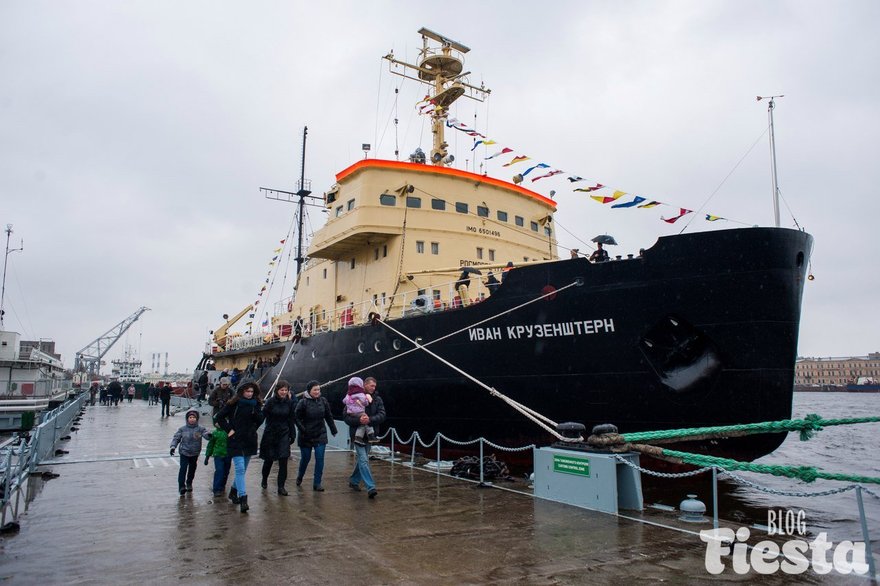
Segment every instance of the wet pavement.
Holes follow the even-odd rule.
[[[159,408],[139,401],[118,407],[89,407],[72,439],[58,446],[69,452],[47,468],[61,476],[50,480],[32,477],[34,497],[17,534],[0,538],[0,582],[14,584],[203,584],[510,584],[596,584],[745,582],[757,575],[739,576],[730,569],[712,581],[704,566],[705,545],[693,532],[708,526],[689,527],[684,532],[540,500],[508,490],[478,488],[475,484],[384,460],[371,463],[380,492],[375,501],[349,489],[347,483],[354,457],[345,451],[327,451],[323,494],[312,491],[310,474],[300,489],[293,485],[298,456],[290,462],[289,498],[276,495],[272,471],[267,492],[259,489],[261,460],[253,459],[247,478],[250,512],[242,515],[227,499],[214,499],[210,491],[213,464],[205,467],[200,459],[193,492],[182,498],[177,494],[177,458],[168,457],[168,445],[175,430],[184,423],[183,414],[160,419]],[[853,581],[839,576],[820,577],[810,572],[799,576],[776,575],[761,577],[764,584],[838,582]],[[652,520],[674,524],[674,515]]]

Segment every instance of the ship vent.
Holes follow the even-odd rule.
[[[673,391],[680,393],[700,391],[708,391],[721,372],[722,366],[718,351],[712,340],[697,328],[676,315],[669,315],[650,328],[639,342],[640,348],[661,382]]]

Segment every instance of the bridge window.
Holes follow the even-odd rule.
[[[340,217],[342,214],[343,206],[337,206],[335,210],[335,215],[336,217]]]
[[[533,220],[530,224],[531,230],[534,232],[538,232],[538,223],[534,221]]]
[[[355,270],[356,262],[355,258],[351,258],[350,263],[350,267],[353,271],[354,268]]]
[[[374,251],[374,260],[378,260],[379,258],[379,250],[377,247]]]
[[[524,227],[524,218],[520,216],[515,216],[515,224],[520,227]]]
[[[380,194],[380,204],[387,206],[396,206],[396,197],[391,194]]]
[[[489,217],[489,208],[485,206],[477,206],[477,215],[480,217]]]
[[[347,211],[349,211],[353,210],[355,202],[355,199],[352,199],[348,201],[346,207]]]
[[[421,198],[412,196],[406,196],[406,206],[412,208],[421,208]]]
[[[416,252],[419,254],[423,254],[425,250],[425,245],[424,241],[416,241]]]
[[[455,206],[456,208],[456,212],[466,214],[468,213],[468,204],[464,202],[456,202]]]
[[[551,228],[548,226],[547,226],[544,228],[544,232],[547,237],[551,236],[552,232]]]
[[[325,267],[323,270],[323,278],[326,279],[327,277],[327,270]]]
[[[431,203],[432,209],[441,211],[445,211],[446,207],[446,201],[441,199],[436,198],[432,198]]]
[[[507,212],[498,210],[497,213],[497,218],[499,221],[506,222],[508,221],[508,214]]]
[[[387,257],[387,245],[383,245],[383,255],[382,253],[383,258],[386,257]]]

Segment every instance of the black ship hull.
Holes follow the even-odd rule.
[[[387,322],[407,337],[425,344],[456,331],[463,331],[429,346],[430,350],[479,380],[557,422],[612,423],[624,432],[755,422],[790,418],[803,285],[813,237],[789,229],[751,228],[664,237],[642,257],[594,264],[580,258],[515,268],[497,291],[484,301],[462,308],[391,320]],[[551,442],[554,438],[525,417],[439,360],[420,350],[405,353],[414,346],[382,324],[373,324],[312,335],[294,346],[281,374],[298,391],[312,378],[322,382],[345,379],[323,387],[338,417],[347,376],[376,376],[391,425],[404,437],[416,430],[427,442],[438,432],[462,442],[482,436],[497,444],[513,447]],[[771,452],[784,440],[784,433],[711,442],[691,448],[748,461]],[[263,381],[273,381],[282,365],[263,375]],[[557,294],[527,304],[555,289]]]

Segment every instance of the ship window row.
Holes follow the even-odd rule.
[[[417,196],[406,196],[405,204],[407,208],[422,209],[422,198]],[[381,194],[379,198],[380,204],[386,206],[397,206],[397,197],[392,194]],[[440,211],[445,211],[447,202],[442,199],[431,197],[431,208]],[[454,206],[457,213],[466,214],[470,213],[470,208],[468,202],[455,202]],[[476,208],[477,217],[486,218],[490,217],[490,211],[488,206],[478,205]],[[510,220],[508,212],[500,210],[496,210],[496,217],[498,221],[506,223]],[[525,220],[523,216],[514,215],[514,224],[519,227],[525,227]],[[536,233],[540,231],[538,222],[532,221],[529,228]],[[544,227],[544,234],[550,236],[552,233],[551,227]],[[337,216],[341,215],[342,207],[337,208]]]
[[[416,241],[416,252],[419,254],[425,254],[425,241]],[[439,255],[439,242],[431,242],[430,244],[431,254],[434,255]]]
[[[478,260],[484,260],[484,249],[481,247],[476,247],[476,255]],[[495,249],[488,249],[488,261],[495,261]]]

